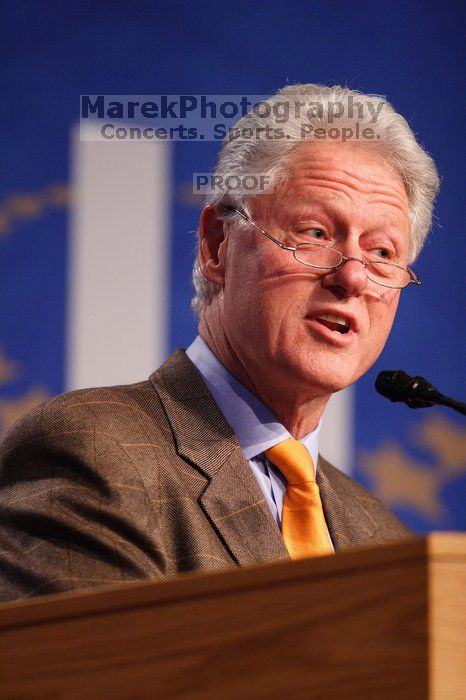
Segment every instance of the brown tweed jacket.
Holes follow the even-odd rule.
[[[236,437],[185,352],[178,350],[148,381],[126,386],[82,390],[61,395],[39,407],[15,424],[0,447],[0,601],[87,587],[95,587],[135,579],[157,578],[193,570],[213,573],[236,565],[246,565],[289,557],[279,530],[238,444]],[[384,506],[361,487],[320,458],[317,477],[330,532],[337,551],[409,536],[410,532]]]

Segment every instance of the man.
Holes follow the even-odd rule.
[[[3,600],[195,570],[209,572],[283,558],[320,555],[409,536],[409,532],[377,499],[318,456],[318,434],[322,413],[332,393],[354,383],[375,362],[390,332],[402,288],[418,280],[408,266],[419,252],[429,227],[438,180],[433,162],[417,143],[405,120],[386,103],[340,87],[290,86],[271,98],[268,118],[255,111],[243,119],[222,148],[217,169],[218,174],[266,173],[269,186],[251,198],[231,194],[212,195],[200,218],[198,258],[194,273],[200,337],[186,351],[177,351],[147,380],[135,385],[84,390],[57,397],[26,416],[12,430],[0,448],[1,594]],[[282,138],[272,138],[263,125],[273,123],[277,103],[293,104]],[[330,105],[337,102],[346,106],[338,138],[331,137]],[[374,139],[357,139],[356,125],[372,124]],[[296,106],[304,102],[323,107],[303,115]],[[373,110],[354,110],[355,100],[371,102]]]

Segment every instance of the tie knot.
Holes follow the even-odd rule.
[[[315,481],[314,466],[312,458],[306,447],[299,441],[292,438],[289,438],[266,450],[265,454],[270,461],[279,469],[286,479],[289,484],[297,484],[311,481]]]

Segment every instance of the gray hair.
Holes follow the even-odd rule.
[[[272,191],[287,178],[290,155],[305,142],[316,139],[315,131],[322,128],[332,140],[358,140],[380,151],[388,165],[398,172],[404,184],[408,198],[410,225],[409,263],[413,262],[419,254],[431,226],[434,200],[439,188],[439,178],[434,161],[418,142],[408,123],[384,98],[339,86],[328,87],[315,84],[298,84],[285,87],[263,103],[265,111],[254,109],[239,120],[231,134],[226,137],[219,153],[215,175],[224,178],[233,175],[241,176],[252,173],[266,176],[267,185],[257,197]],[[197,257],[193,270],[194,297],[192,301],[192,309],[198,313],[219,292],[219,287],[204,278]],[[207,196],[206,205],[216,206],[227,200],[229,205],[247,211],[252,198],[250,194],[230,192],[212,192]],[[277,128],[277,121],[284,134],[280,139],[267,137],[266,128]],[[364,129],[371,129],[373,136],[360,139]],[[254,133],[254,138],[237,138],[238,133]],[[349,134],[351,129],[352,136],[342,139],[341,134]],[[336,135],[339,129],[340,137],[331,135],[332,129]],[[304,104],[309,109],[302,114]],[[283,116],[277,120],[278,113]]]

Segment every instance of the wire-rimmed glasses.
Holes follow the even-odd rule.
[[[224,210],[236,213],[253,226],[262,234],[281,248],[292,252],[295,259],[302,264],[323,272],[335,271],[348,261],[358,261],[364,266],[368,279],[382,286],[401,290],[411,284],[420,285],[421,281],[413,270],[408,267],[403,267],[395,263],[384,261],[375,261],[345,256],[338,250],[321,244],[304,242],[293,246],[287,245],[280,241],[264,230],[243,212],[235,207],[225,206]]]

